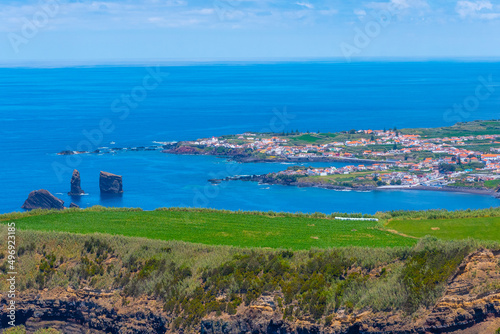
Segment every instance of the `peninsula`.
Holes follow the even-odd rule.
[[[319,168],[300,166],[292,166],[280,172],[261,175],[228,177],[224,180],[258,181],[262,183],[319,187],[333,189],[346,189],[369,190],[377,188],[384,189],[425,189],[499,194],[500,188],[500,120],[458,123],[452,126],[439,128],[364,130],[352,130],[334,133],[287,132],[279,133],[247,133],[188,141],[167,145],[163,152],[174,154],[195,154],[224,156],[240,162],[283,162],[294,163],[339,161],[353,163],[340,168],[332,166]],[[223,180],[209,180],[216,184]]]

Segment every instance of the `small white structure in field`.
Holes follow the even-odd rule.
[[[341,217],[335,217],[336,220],[340,220],[357,221],[379,221],[379,219],[375,218],[359,218]]]

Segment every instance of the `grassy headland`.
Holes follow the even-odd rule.
[[[169,325],[172,331],[182,327],[193,333],[206,315],[235,314],[240,306],[249,306],[264,295],[271,295],[279,311],[288,322],[303,319],[330,325],[335,312],[342,310],[348,312],[369,308],[374,312],[399,312],[410,315],[422,308],[431,307],[443,292],[446,281],[468,253],[480,247],[478,243],[471,241],[447,242],[425,239],[412,247],[377,248],[347,247],[322,250],[296,251],[197,245],[175,241],[166,241],[97,234],[85,235],[57,232],[26,231],[21,229],[17,235],[19,242],[17,264],[19,276],[18,288],[20,292],[36,290],[64,288],[78,289],[89,288],[114,292],[115,308],[126,307],[135,297],[148,296],[157,300],[172,320]],[[0,268],[0,289],[6,290],[7,259],[2,252],[3,264]],[[0,226],[0,249],[5,249],[7,227]]]
[[[450,212],[444,210],[387,212],[374,215],[381,221],[339,221],[323,214],[300,214],[220,211],[205,209],[162,209],[147,212],[139,209],[120,209],[95,207],[82,210],[49,211],[45,210],[0,215],[0,249],[6,250],[7,222],[15,222],[17,230],[17,270],[21,279],[16,285],[20,292],[65,289],[75,290],[89,288],[108,292],[114,308],[121,309],[145,296],[159,305],[158,311],[167,314],[169,332],[176,332],[182,327],[186,333],[199,332],[200,321],[208,316],[215,317],[238,314],[271,298],[276,311],[288,322],[305,320],[330,327],[339,314],[369,312],[396,315],[405,323],[410,323],[430,309],[443,294],[447,283],[467,255],[480,248],[498,249],[500,218],[500,209],[469,210]],[[473,293],[479,295],[493,293],[500,285],[494,278],[473,283]],[[0,290],[7,289],[8,256],[0,250]],[[461,240],[442,240],[424,235]],[[492,260],[497,269],[500,261]],[[469,239],[474,236],[483,241]]]

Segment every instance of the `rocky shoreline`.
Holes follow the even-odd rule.
[[[279,179],[271,177],[267,174],[261,175],[245,175],[229,177],[222,179],[213,179],[207,180],[213,184],[218,184],[222,182],[233,181],[242,181],[257,182],[260,184],[265,184],[291,186],[299,187],[303,188],[308,187],[327,189],[341,191],[365,191],[412,190],[438,191],[447,192],[454,192],[493,196],[499,198],[500,198],[500,192],[489,189],[478,189],[462,187],[448,186],[437,187],[425,186],[413,186],[409,187],[401,186],[384,186],[380,187],[372,186],[347,187],[324,183],[312,182],[299,182],[292,178],[288,179]]]
[[[56,154],[59,155],[97,154],[108,154],[126,151],[132,152],[149,151],[161,151],[161,153],[180,155],[201,155],[222,157],[230,160],[242,163],[268,163],[272,162],[277,163],[296,163],[319,162],[335,162],[358,163],[372,164],[379,163],[391,163],[392,161],[379,160],[355,158],[341,157],[285,157],[279,156],[272,158],[260,158],[250,153],[239,149],[227,150],[224,152],[219,152],[215,149],[207,150],[203,147],[186,146],[175,144],[166,144],[161,146],[139,147],[119,147],[100,149],[91,152],[85,151],[71,151],[65,150]]]
[[[248,152],[238,149],[228,150],[224,152],[219,152],[215,149],[205,150],[205,147],[182,146],[183,145],[170,144],[172,145],[164,145],[165,149],[161,151],[163,153],[179,155],[206,155],[223,157],[236,162],[245,163],[267,163],[271,162],[296,163],[319,162],[338,162],[361,163],[371,164],[378,163],[391,163],[390,161],[367,159],[340,157],[289,157],[277,156],[273,158],[265,158],[267,159],[260,158]]]

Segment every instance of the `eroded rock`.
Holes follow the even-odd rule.
[[[99,184],[101,193],[106,194],[119,194],[123,193],[123,191],[122,176],[113,174],[111,173],[101,171],[100,174],[100,179]]]
[[[73,196],[78,196],[84,194],[84,192],[81,187],[81,180],[79,171],[75,169],[73,172],[71,180],[71,189],[68,195]]]
[[[64,201],[58,198],[53,195],[48,191],[44,189],[32,191],[24,203],[21,208],[26,210],[41,209],[57,209],[59,210],[64,209]]]

